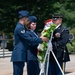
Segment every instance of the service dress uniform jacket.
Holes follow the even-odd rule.
[[[52,39],[53,46],[53,50],[59,62],[64,61],[65,61],[65,62],[70,60],[69,57],[69,55],[66,45],[69,41],[69,33],[68,29],[64,27],[61,25],[54,31],[53,36],[53,41]],[[55,35],[56,33],[60,33],[60,37],[56,37]]]
[[[40,69],[39,70],[39,65],[37,57],[37,51],[38,53],[37,48],[37,47],[39,43],[35,43],[37,42],[33,43],[32,45],[29,45],[29,47],[27,51],[27,74],[30,75],[39,75]],[[31,30],[26,33],[28,34],[32,37],[38,37],[38,35],[35,35],[37,34],[33,31]]]
[[[22,25],[22,24],[18,22],[14,32],[15,44],[14,49],[12,54],[11,61],[15,62],[16,61],[21,61],[26,62],[27,60],[27,52],[28,44],[32,45],[32,44],[36,42],[37,43],[42,43],[42,39],[38,37],[39,38],[29,36],[26,32],[24,25]]]
[[[28,55],[27,56],[28,59],[26,60],[37,60],[37,47],[39,43],[36,42],[31,45],[29,43],[29,46],[27,52]],[[26,32],[28,33],[27,34],[31,36],[32,37],[38,37],[38,36],[34,31],[30,30]]]

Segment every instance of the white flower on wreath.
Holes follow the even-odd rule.
[[[41,61],[43,59],[42,56],[38,55],[38,57]]]
[[[44,45],[43,44],[39,44],[37,48],[39,50],[43,51],[44,49]]]

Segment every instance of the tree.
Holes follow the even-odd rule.
[[[60,13],[64,15],[63,20],[64,25],[70,27],[68,28],[72,28],[75,27],[75,7],[74,9],[75,5],[75,1],[73,0],[65,0],[67,1],[63,0],[0,0],[0,30],[3,31],[9,32],[13,32],[18,19],[17,16],[18,11],[23,9],[24,10],[28,10],[31,14],[32,15],[38,16],[36,17],[38,18],[37,25],[38,23],[37,28],[37,30],[41,30],[40,29],[42,30],[44,26],[44,21],[50,18],[52,18],[52,14],[56,13]]]

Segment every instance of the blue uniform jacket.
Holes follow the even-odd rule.
[[[36,42],[31,45],[29,45],[29,47],[27,51],[27,57],[28,59],[26,60],[37,60],[37,49],[38,43]],[[31,31],[27,31],[27,35],[28,34],[32,37],[38,37],[36,33],[34,31],[30,30]]]
[[[22,25],[22,24],[18,22],[14,32],[15,45],[14,48],[11,58],[11,61],[15,62],[20,61],[26,62],[27,60],[27,54],[28,44],[31,45],[36,42],[37,43],[42,43],[42,39],[38,37],[36,38],[37,37],[32,37],[26,33],[26,31],[24,25]]]

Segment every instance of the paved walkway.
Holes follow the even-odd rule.
[[[12,62],[10,62],[10,57],[5,57],[7,58],[0,58],[0,75],[13,75]],[[26,66],[24,69],[24,75],[27,75],[26,70]]]
[[[12,63],[10,61],[10,57],[6,57],[8,58],[0,58],[0,75],[13,75],[13,74],[12,71],[13,73],[12,67]],[[71,61],[66,64],[66,74],[64,75],[75,75],[75,55],[70,55]],[[26,70],[26,66],[24,69],[24,75],[27,75]]]
[[[70,55],[70,60],[72,61],[68,62],[67,61],[66,68],[66,72],[69,73],[65,75],[75,75],[75,55]]]

